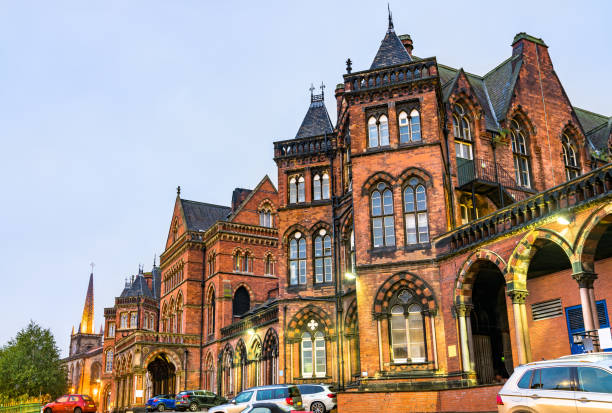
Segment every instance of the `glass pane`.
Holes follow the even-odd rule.
[[[369,147],[374,147],[378,146],[378,134],[377,125],[375,124],[370,124],[368,128],[369,138]]]
[[[318,257],[315,261],[315,280],[318,284],[319,283],[323,282],[323,259],[319,258]]]
[[[373,241],[374,247],[379,247],[383,245],[383,240],[382,219],[380,218],[375,218],[372,220],[373,232]]]
[[[321,182],[317,174],[313,183],[313,196],[314,200],[320,200],[321,198]]]
[[[423,323],[422,316],[419,312],[415,313],[411,312],[409,315],[408,320],[410,343],[410,358],[415,362],[420,362],[425,361],[425,350],[423,328]]]
[[[325,199],[329,199],[330,197],[329,178],[330,177],[326,174],[323,175],[322,186],[322,198]]]
[[[331,238],[328,234],[324,239],[324,255],[331,255]]]
[[[297,240],[293,239],[290,242],[290,259],[296,259],[298,256],[297,247],[298,245]]]
[[[414,190],[410,187],[406,187],[404,191],[404,206],[405,212],[413,212],[414,210]]]
[[[332,264],[331,257],[324,258],[325,281],[327,282],[331,282],[332,280]]]
[[[299,283],[302,284],[306,284],[306,261],[304,260],[300,260],[299,263]]]
[[[570,367],[553,367],[551,368],[547,368],[541,369],[541,389],[552,390],[571,390]]]
[[[392,310],[393,315],[391,317],[391,335],[394,360],[402,359],[404,360],[408,358],[407,346],[406,327],[405,318],[403,314],[403,308],[399,306],[395,306]],[[398,310],[402,313],[397,314]]]
[[[301,182],[298,182],[298,202],[305,202],[305,184],[303,181],[299,181]]]
[[[411,113],[411,129],[412,141],[420,141],[421,139],[421,135],[420,118],[419,113],[415,110],[414,109]]]
[[[315,257],[319,257],[323,255],[323,245],[322,238],[319,236],[318,235],[315,239]]]
[[[290,194],[290,198],[289,202],[292,203],[296,203],[297,201],[297,187],[294,179],[293,182],[289,184]]]
[[[386,117],[382,116],[381,115],[380,122],[380,145],[382,146],[389,145],[389,140],[388,123]]]
[[[406,242],[409,244],[417,244],[416,225],[415,214],[407,214],[405,215],[406,227]]]
[[[426,192],[424,186],[420,185],[416,187],[417,208],[417,210],[422,211],[427,209],[426,200]]]
[[[427,213],[420,213],[419,212],[418,217],[419,242],[423,243],[428,242],[429,242],[428,229],[428,222]]]
[[[298,282],[298,265],[296,261],[291,261],[290,264],[290,284],[295,286]]]
[[[306,240],[303,238],[302,237],[299,241],[299,258],[306,258]]]
[[[384,215],[389,215],[393,213],[393,205],[392,192],[388,189],[384,191],[383,196],[383,211]]]
[[[586,367],[578,367],[579,389],[583,391],[601,393],[612,393],[612,374],[598,368]]]
[[[371,198],[372,200],[372,215],[374,216],[378,216],[382,215],[381,202],[381,197],[379,192],[378,191],[374,191]]]
[[[394,220],[393,216],[386,216],[388,217],[384,217],[384,223],[385,229],[384,227],[385,237],[385,245],[390,246],[394,246],[395,244],[394,224]]]
[[[408,125],[404,126],[400,126],[400,141],[401,143],[405,143],[410,142],[410,136],[409,129]]]
[[[530,387],[531,378],[533,371],[534,370],[530,370],[525,373],[521,378],[518,383],[517,386],[522,389],[529,389]]]

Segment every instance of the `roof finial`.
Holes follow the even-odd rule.
[[[180,196],[181,188],[179,184],[176,189],[177,189],[177,196],[181,197]]]
[[[321,95],[322,97],[324,96],[324,92],[325,86],[323,82],[322,81],[320,87],[321,91]]]
[[[155,252],[154,257],[153,268],[157,267],[156,266],[156,254]]]
[[[350,58],[348,58],[346,62],[346,69],[348,74],[350,74],[352,71],[352,62]]]
[[[95,263],[93,262],[90,263],[91,270],[91,274],[93,274],[94,266],[95,268]]]
[[[391,30],[395,29],[394,28],[392,18],[392,12],[390,10],[390,6],[388,2],[388,15],[389,25],[388,29]]]
[[[311,101],[313,100],[314,96],[314,92],[315,88],[313,84],[311,82],[311,85],[309,89],[311,93]]]

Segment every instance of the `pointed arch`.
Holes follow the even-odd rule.
[[[317,234],[317,233],[320,229],[324,229],[329,233],[331,230],[331,225],[327,222],[321,220],[313,224],[310,228],[310,233],[314,235],[313,236]]]
[[[413,291],[416,296],[425,309],[433,313],[437,312],[437,304],[433,290],[428,283],[416,275],[408,272],[400,272],[391,276],[381,285],[376,294],[373,305],[373,313],[374,317],[385,317],[389,312],[389,300],[396,292],[402,288],[407,288]]]
[[[509,111],[506,117],[508,123],[513,119],[515,119],[521,124],[525,127],[530,137],[537,135],[537,129],[536,125],[532,122],[527,110],[519,104],[512,107]]]
[[[263,355],[264,359],[266,359],[278,356],[279,346],[279,341],[277,331],[273,328],[269,328],[266,333],[264,338],[263,347]]]
[[[355,334],[358,328],[357,321],[358,323],[357,306],[357,301],[355,297],[349,305],[346,311],[345,321],[344,326],[344,333],[348,335],[349,334]]]
[[[296,224],[292,225],[287,229],[283,235],[282,241],[284,246],[286,247],[288,245],[289,239],[295,232],[299,232],[303,235],[301,236],[309,235],[309,233],[308,229],[304,226],[300,224]]]
[[[575,270],[575,272],[583,271],[594,272],[595,256],[598,244],[608,226],[612,224],[612,204],[609,203],[602,206],[596,210],[586,219],[581,228],[576,239],[576,253],[580,267]]]
[[[310,304],[301,309],[293,316],[288,324],[287,333],[288,340],[299,340],[301,331],[307,329],[307,323],[311,320],[315,320],[315,322],[322,326],[326,336],[330,336],[334,334],[333,324],[328,313],[320,307]]]
[[[471,302],[472,287],[477,273],[473,264],[477,261],[489,261],[499,268],[503,276],[505,276],[507,269],[507,264],[501,256],[495,252],[487,249],[479,249],[471,254],[468,258],[462,265],[459,271],[455,282],[454,301],[455,304],[459,304]]]
[[[383,182],[392,187],[395,185],[396,180],[392,175],[387,172],[383,171],[374,172],[370,177],[366,179],[362,187],[362,195],[367,195],[379,182]]]
[[[547,242],[552,242],[558,245],[565,253],[574,270],[581,266],[575,256],[572,244],[568,241],[556,231],[544,228],[538,228],[525,235],[517,245],[513,251],[508,261],[507,270],[505,275],[508,291],[519,290],[526,290],[527,274],[531,260],[540,247]]]
[[[397,181],[398,183],[402,184],[410,178],[415,176],[421,179],[425,183],[427,187],[431,187],[433,184],[433,179],[430,173],[423,169],[416,167],[408,167],[398,176]]]

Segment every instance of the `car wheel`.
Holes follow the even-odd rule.
[[[197,403],[193,402],[189,405],[189,411],[193,412],[198,411],[198,407]]]
[[[77,407],[74,409],[74,413],[82,413],[82,412],[81,408]]]
[[[46,408],[44,411],[44,413],[52,413],[52,412],[51,408]]]
[[[157,406],[157,410],[160,412],[164,412],[165,410],[165,405],[162,403],[161,403]]]
[[[321,402],[313,402],[311,405],[310,410],[314,413],[325,413],[326,411],[325,405]]]

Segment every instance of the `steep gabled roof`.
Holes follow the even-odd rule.
[[[581,124],[585,133],[588,133],[596,128],[600,127],[605,124],[608,123],[609,119],[608,117],[598,114],[576,107],[574,109],[579,121]]]
[[[488,73],[483,77],[491,103],[495,112],[496,119],[499,121],[504,120],[509,108],[509,105],[522,63],[520,55],[509,58]]]
[[[126,285],[120,296],[121,297],[137,297],[142,296],[146,297],[155,298],[154,294],[149,288],[146,280],[143,275],[142,271],[139,271],[139,273],[131,283]]]
[[[589,141],[594,149],[602,151],[607,151],[608,146],[608,142],[612,133],[612,117],[608,117],[579,108],[573,107],[577,117]]]
[[[276,188],[267,174],[266,174],[262,180],[258,184],[244,199],[236,209],[232,212],[230,216],[228,216],[228,221],[232,221],[250,200],[253,196],[253,195],[257,193],[263,184],[268,180],[276,192]]]
[[[396,34],[391,24],[383,39],[376,55],[371,65],[370,70],[372,70],[394,65],[402,64],[411,62],[412,60],[406,49]]]
[[[311,104],[295,137],[296,139],[320,136],[333,133],[333,126],[327,110],[324,103],[323,95],[313,95],[311,98]]]
[[[217,220],[225,220],[231,212],[231,208],[223,206],[216,205],[188,200],[180,199],[185,219],[187,230],[192,231],[205,231],[213,225]]]

